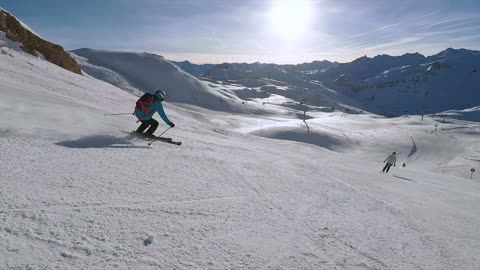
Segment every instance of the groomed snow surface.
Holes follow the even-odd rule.
[[[137,128],[133,116],[103,116],[107,113],[131,113],[136,97],[107,83],[71,73],[40,59],[3,47],[0,54],[0,269],[480,269],[480,177],[476,173],[470,181],[470,167],[480,167],[480,126],[476,123],[453,120],[445,124],[439,119],[426,118],[424,122],[417,116],[389,119],[367,114],[314,113],[308,121],[310,132],[296,114],[265,115],[232,114],[166,103],[165,111],[177,126],[165,134],[184,143],[180,147],[160,142],[148,147],[145,141],[128,138],[125,132]],[[399,161],[389,174],[381,174],[382,162],[393,150],[399,152]],[[167,127],[162,122],[157,135]]]

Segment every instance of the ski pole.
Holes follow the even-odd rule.
[[[149,146],[160,137],[164,134],[170,129],[172,128],[170,127],[167,128],[167,129],[158,136],[155,136],[157,137],[148,143]]]
[[[109,114],[104,114],[104,116],[111,116],[118,115],[122,115],[133,114],[131,113],[113,113]]]

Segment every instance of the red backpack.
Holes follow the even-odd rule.
[[[147,116],[149,113],[150,115],[150,106],[154,103],[155,99],[155,96],[149,93],[146,93],[143,95],[137,100],[135,109],[133,113],[134,116],[138,110],[141,110],[145,112]]]

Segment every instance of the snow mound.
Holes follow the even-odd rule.
[[[325,130],[316,130],[308,131],[309,128],[305,126],[301,126],[297,128],[292,128],[278,127],[268,128],[258,131],[253,132],[251,134],[268,138],[284,140],[309,144],[315,145],[326,149],[334,151],[339,152],[349,149],[351,146],[352,142],[344,137],[340,134],[334,132],[330,132]]]

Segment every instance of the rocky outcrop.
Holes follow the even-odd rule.
[[[38,57],[40,53],[46,60],[63,68],[78,74],[82,74],[81,71],[76,62],[60,45],[57,45],[42,39],[31,32],[24,27],[22,25],[16,18],[7,12],[0,9],[0,31],[5,32],[7,38],[15,42],[22,43],[21,47],[25,52]]]

